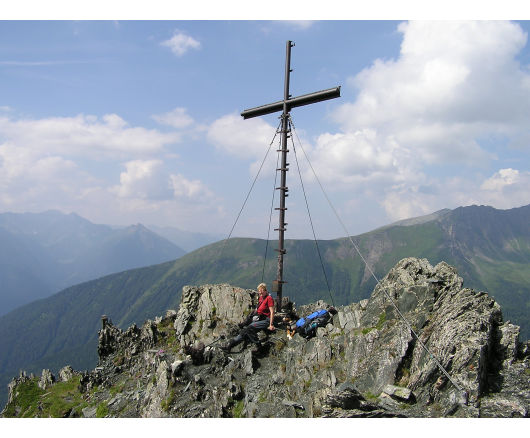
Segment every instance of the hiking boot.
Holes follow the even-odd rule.
[[[225,346],[220,346],[220,349],[226,353],[229,353],[232,347],[236,346],[239,342],[238,342],[233,339],[229,341],[228,344],[224,345]]]
[[[262,344],[261,343],[257,343],[252,347],[251,351],[252,353],[256,353],[260,352],[262,348]]]

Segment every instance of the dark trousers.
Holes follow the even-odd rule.
[[[241,331],[231,342],[232,346],[237,345],[244,340],[246,340],[252,343],[257,344],[259,343],[259,339],[257,335],[260,330],[265,330],[269,327],[271,319],[267,318],[262,320],[252,322],[244,327]]]

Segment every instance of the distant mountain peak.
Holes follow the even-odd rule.
[[[114,229],[106,225],[97,225],[73,212],[67,214],[53,209],[38,213],[0,213],[0,247],[5,251],[0,256],[0,315],[7,313],[17,307],[38,299],[46,297],[66,287],[113,273],[177,259],[186,252],[178,246],[139,223],[125,228]]]
[[[397,221],[379,228],[377,229],[379,230],[395,226],[408,226],[417,225],[433,221],[443,217],[448,214],[453,210],[446,208],[426,215],[409,218]]]

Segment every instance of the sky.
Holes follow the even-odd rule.
[[[441,209],[477,204],[507,209],[529,204],[530,170],[530,21],[412,20],[309,20],[229,19],[222,13],[220,19],[153,20],[99,19],[52,20],[46,13],[40,21],[28,21],[18,13],[0,22],[0,212],[38,212],[52,209],[76,213],[95,223],[126,225],[139,223],[226,236],[230,232],[262,163],[263,167],[231,235],[265,238],[277,227],[277,215],[270,216],[276,172],[279,113],[243,121],[241,111],[283,99],[286,40],[293,40],[290,91],[295,96],[341,85],[341,98],[293,109],[291,115],[295,130],[289,149],[287,238],[313,238],[301,184],[302,180],[317,238],[328,239],[345,236],[344,226],[353,236],[405,218],[425,215]]]

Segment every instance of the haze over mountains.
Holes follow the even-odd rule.
[[[48,211],[41,213],[0,213],[0,307],[0,315],[5,314],[17,307],[40,298],[44,298],[69,286],[100,277],[108,274],[176,259],[190,250],[214,241],[215,237],[185,232],[172,228],[161,229],[159,235],[140,224],[121,228],[94,224],[75,214],[64,214],[57,211]],[[186,251],[174,242],[180,238],[185,243]],[[161,237],[166,234],[169,238]]]
[[[205,246],[175,260],[156,265],[121,272],[70,287],[50,297],[21,307],[0,318],[0,387],[4,387],[20,368],[32,372],[71,364],[75,369],[87,369],[94,366],[96,359],[97,332],[101,324],[101,315],[107,314],[118,327],[127,328],[131,323],[141,324],[147,319],[178,307],[183,286],[222,283],[253,289],[263,279],[269,284],[276,274],[275,241],[269,242],[268,256],[264,268],[265,240],[240,238]],[[521,338],[528,339],[530,335],[530,205],[508,210],[498,210],[491,207],[473,206],[441,211],[422,217],[399,222],[352,238],[379,279],[400,260],[410,256],[428,259],[432,266],[443,260],[456,267],[466,286],[488,292],[502,307],[505,319],[521,326]],[[299,306],[320,299],[342,306],[369,297],[376,283],[366,266],[352,246],[349,238],[318,241],[331,291],[328,291],[314,240],[286,240],[285,286],[284,294]]]
[[[193,251],[201,247],[226,238],[226,236],[206,233],[184,231],[173,227],[162,227],[154,225],[147,225],[147,228],[161,236],[172,242],[187,252]]]

